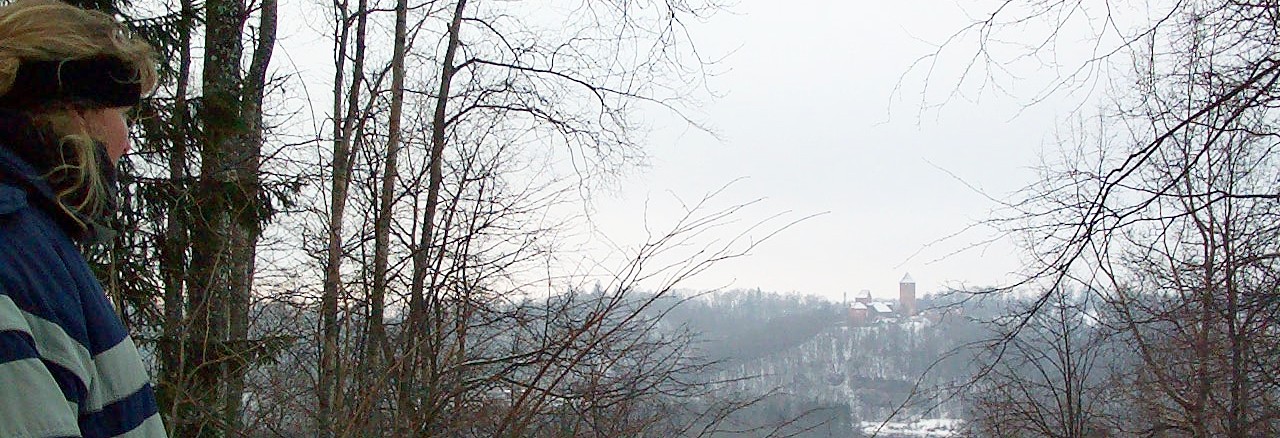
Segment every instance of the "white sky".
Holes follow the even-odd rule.
[[[732,14],[723,14],[693,29],[701,50],[713,54],[731,53],[722,66],[727,72],[710,80],[713,89],[728,95],[707,105],[704,119],[720,132],[724,142],[660,117],[650,138],[651,168],[626,180],[618,198],[599,202],[595,220],[612,239],[635,242],[643,238],[638,214],[648,206],[650,221],[674,215],[673,195],[695,199],[736,179],[723,204],[763,197],[768,199],[743,219],[747,222],[786,210],[791,218],[826,212],[791,228],[753,250],[749,257],[727,261],[683,285],[693,288],[748,288],[821,295],[838,300],[842,293],[870,289],[878,296],[896,296],[898,280],[908,271],[916,279],[921,294],[960,284],[975,286],[995,284],[1019,267],[1013,244],[1003,241],[951,256],[952,252],[990,237],[990,230],[970,231],[939,245],[928,245],[985,218],[995,205],[957,179],[1001,198],[1030,181],[1042,146],[1053,141],[1055,128],[1069,113],[1072,105],[1047,103],[1019,111],[1031,96],[984,96],[976,102],[960,100],[921,115],[919,101],[925,82],[922,73],[907,76],[897,99],[892,92],[913,61],[934,51],[927,42],[939,42],[968,22],[956,3],[943,0],[909,0],[886,2],[741,0]],[[947,91],[972,48],[959,46],[938,66],[933,101]]]
[[[966,97],[923,112],[920,107],[921,92],[928,83],[931,103],[940,102],[974,50],[961,43],[939,60],[931,84],[921,68],[904,77],[914,60],[933,52],[936,44],[970,22],[956,0],[856,2],[846,0],[743,0],[709,22],[690,24],[693,37],[703,54],[715,58],[728,55],[714,70],[724,72],[708,80],[710,88],[724,97],[711,100],[697,117],[719,133],[722,142],[659,110],[644,116],[654,126],[646,144],[651,164],[622,180],[615,197],[596,196],[592,220],[595,234],[568,251],[583,257],[576,269],[595,269],[598,276],[618,259],[601,261],[611,244],[632,248],[644,241],[647,211],[648,225],[659,226],[680,213],[674,197],[693,200],[734,182],[719,200],[719,206],[766,198],[739,217],[738,229],[778,213],[786,213],[775,225],[805,216],[820,215],[789,228],[751,251],[750,256],[724,262],[680,285],[691,289],[757,287],[768,291],[810,293],[838,300],[842,293],[869,289],[880,297],[896,296],[897,282],[908,271],[917,280],[919,293],[935,292],[949,285],[991,286],[1019,268],[1012,243],[1002,241],[955,253],[992,236],[988,228],[967,232],[936,245],[931,244],[988,217],[994,205],[966,183],[1000,198],[1028,183],[1043,146],[1053,141],[1055,130],[1076,105],[1052,101],[1026,108],[1036,88],[1054,80],[1053,71],[1013,66],[1018,81],[1004,79],[999,84],[1013,89],[1002,96],[976,87],[966,87]],[[286,13],[282,25],[282,50],[274,66],[306,76],[308,82],[327,83],[326,70],[306,66],[306,59],[327,51],[328,42],[306,31],[307,27],[325,27],[323,17]],[[703,242],[730,237],[732,228],[701,236]],[[964,1],[975,12],[990,4]],[[319,43],[326,51],[309,50]]]

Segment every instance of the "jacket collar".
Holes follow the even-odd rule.
[[[115,232],[99,224],[103,220],[95,220],[63,208],[53,188],[43,177],[45,167],[39,165],[55,148],[47,143],[46,136],[39,132],[26,115],[8,110],[0,110],[0,188],[8,187],[11,196],[14,188],[25,192],[26,202],[48,214],[74,240],[90,243],[100,242],[105,238],[109,239]]]

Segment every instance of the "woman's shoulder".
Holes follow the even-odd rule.
[[[13,261],[8,259],[28,260],[35,262],[42,258],[61,259],[58,249],[72,243],[52,217],[31,204],[27,190],[20,186],[6,183],[0,179],[0,245],[1,250],[0,261]],[[6,267],[0,263],[0,270]]]
[[[0,182],[0,294],[5,295],[25,312],[56,324],[87,346],[91,346],[86,321],[86,307],[98,307],[91,298],[101,294],[100,286],[79,250],[56,222],[42,210],[31,205],[26,198],[26,192],[20,188]]]
[[[28,206],[26,192],[20,188],[0,182],[0,216],[11,214],[15,213],[24,209]]]

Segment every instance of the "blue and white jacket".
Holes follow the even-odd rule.
[[[76,232],[66,224],[66,213],[59,208],[54,193],[35,168],[19,157],[0,137],[0,438],[86,437],[161,437],[166,436],[148,375],[136,347],[71,237]]]

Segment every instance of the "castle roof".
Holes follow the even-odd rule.
[[[902,284],[913,284],[915,283],[913,279],[909,273],[906,273],[900,282]]]

